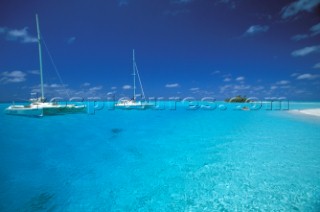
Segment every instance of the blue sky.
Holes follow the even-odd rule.
[[[31,92],[39,92],[39,70],[35,18],[35,14],[39,13],[41,33],[62,79],[62,84],[44,47],[43,52],[45,91],[47,97],[60,96],[65,97],[66,91],[72,96],[106,98],[108,93],[115,93],[117,97],[130,96],[132,92],[132,48],[136,50],[136,59],[146,95],[150,97],[193,96],[197,98],[209,96],[220,100],[237,95],[255,96],[261,99],[271,97],[286,97],[292,100],[320,100],[320,0],[178,0],[70,0],[66,1],[40,0],[21,1],[15,0],[4,0],[0,5],[0,101],[9,101],[29,98]]]

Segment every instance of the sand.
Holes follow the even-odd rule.
[[[316,116],[320,117],[320,108],[315,108],[317,109],[307,109],[297,110],[297,112],[308,115]]]

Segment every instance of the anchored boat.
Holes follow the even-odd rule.
[[[135,60],[135,52],[133,49],[133,96],[131,99],[125,98],[121,98],[115,105],[116,108],[123,109],[147,109],[155,107],[153,106],[155,105],[146,101],[145,95],[142,84],[137,66]],[[136,97],[137,97],[136,92],[136,75],[137,77],[140,85],[141,95],[141,100],[137,100]]]
[[[31,104],[25,105],[14,105],[16,104],[11,105],[7,108],[5,110],[6,113],[12,115],[20,115],[33,116],[54,115],[59,115],[63,114],[72,113],[86,112],[86,105],[79,105],[71,104],[61,105],[56,102],[46,102],[44,95],[43,73],[42,66],[42,59],[41,38],[38,15],[36,13],[36,20],[38,40],[39,57],[40,75],[41,97],[37,98],[30,99]]]

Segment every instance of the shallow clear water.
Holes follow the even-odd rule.
[[[218,211],[250,211],[254,210],[279,211],[320,211],[320,118],[296,114],[285,110],[233,111],[235,110],[191,111],[180,108],[176,110],[148,110],[144,111],[104,110],[97,111],[95,115],[79,114],[38,118],[23,117],[0,114],[0,211]],[[291,103],[292,109],[313,108],[320,108],[320,103]],[[1,112],[8,105],[0,104]]]

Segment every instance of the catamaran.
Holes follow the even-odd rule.
[[[154,107],[154,105],[153,104],[146,101],[145,95],[141,81],[139,73],[135,60],[135,52],[133,49],[133,92],[133,96],[131,99],[125,98],[121,98],[115,105],[116,108],[123,109],[146,109]],[[140,86],[141,94],[138,96],[141,96],[141,100],[137,100],[136,87],[136,76],[137,76]]]
[[[41,97],[37,98],[34,98],[30,99],[31,104],[25,105],[16,105],[14,104],[9,106],[5,111],[7,114],[14,115],[39,116],[50,115],[56,115],[70,113],[86,112],[86,105],[77,105],[73,104],[61,105],[56,102],[46,102],[44,95],[43,71],[42,68],[42,60],[41,37],[39,23],[38,16],[36,13],[36,20],[37,32],[39,55],[40,77],[40,83]]]

